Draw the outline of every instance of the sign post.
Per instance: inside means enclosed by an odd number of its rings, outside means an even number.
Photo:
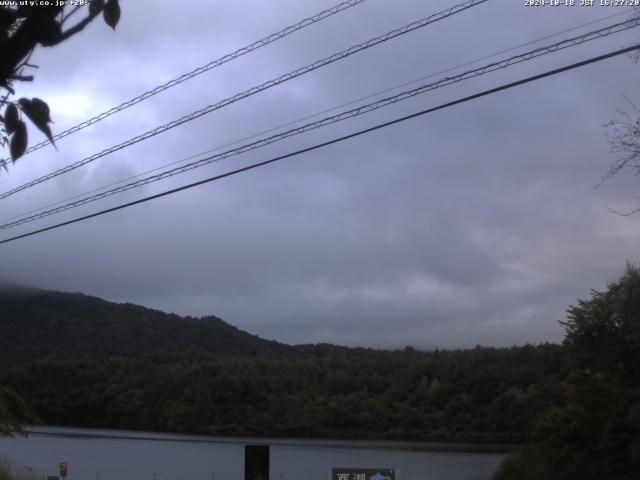
[[[269,469],[270,449],[269,445],[245,445],[245,480],[269,480]]]

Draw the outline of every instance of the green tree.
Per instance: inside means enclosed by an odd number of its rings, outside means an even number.
[[[640,385],[640,268],[628,264],[622,277],[617,281],[609,284],[606,292],[592,291],[592,298],[588,300],[580,300],[578,304],[569,308],[567,322],[562,322],[566,330],[565,344],[571,351],[579,367],[605,372],[627,385],[632,386]]]
[[[33,422],[35,420],[35,416],[31,408],[22,398],[11,389],[0,386],[0,437],[11,436],[17,433],[22,433],[22,429],[23,425]]]
[[[580,301],[568,309],[568,319],[563,324],[566,330],[565,345],[573,370],[567,381],[562,384],[564,404],[549,408],[539,417],[534,427],[529,446],[509,457],[495,476],[495,480],[532,479],[635,480],[640,466],[640,269],[628,263],[624,273],[618,281],[609,284],[606,292],[593,291],[590,299]]]

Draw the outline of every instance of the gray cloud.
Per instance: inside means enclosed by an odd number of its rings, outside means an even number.
[[[0,247],[0,277],[10,281],[86,293],[189,315],[215,314],[246,330],[290,343],[330,342],[351,345],[441,347],[518,344],[562,339],[561,320],[568,305],[618,277],[626,260],[637,261],[638,220],[609,214],[605,208],[633,206],[638,183],[630,177],[620,177],[594,189],[611,160],[602,125],[626,105],[621,92],[634,96],[636,65],[623,57],[455,107],[271,166],[73,226]],[[606,8],[527,9],[517,2],[495,1],[256,96],[101,160],[85,168],[1,202],[0,215],[5,217],[100,186],[369,94],[615,12]],[[57,131],[333,3],[275,2],[193,2],[148,1],[123,2],[123,18],[115,34],[99,22],[62,47],[37,52],[37,82],[22,86],[21,95],[45,97],[52,106]],[[108,120],[59,142],[59,152],[48,147],[20,161],[0,182],[4,190],[349,45],[449,6],[449,2],[389,2],[374,0],[162,94]],[[626,45],[638,36],[630,32],[418,97],[406,103],[232,159],[58,217],[66,219],[279,154],[547,69]]]

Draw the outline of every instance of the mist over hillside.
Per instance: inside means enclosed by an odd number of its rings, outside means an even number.
[[[193,354],[251,354],[282,353],[292,350],[288,345],[264,339],[241,330],[212,315],[198,318],[178,316],[132,304],[117,304],[79,293],[67,293],[6,284],[0,288],[0,361],[21,361],[41,359],[98,358],[126,356],[169,356]]]

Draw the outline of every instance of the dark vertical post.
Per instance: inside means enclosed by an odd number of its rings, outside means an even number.
[[[245,480],[269,480],[269,463],[270,451],[268,445],[245,445]]]

